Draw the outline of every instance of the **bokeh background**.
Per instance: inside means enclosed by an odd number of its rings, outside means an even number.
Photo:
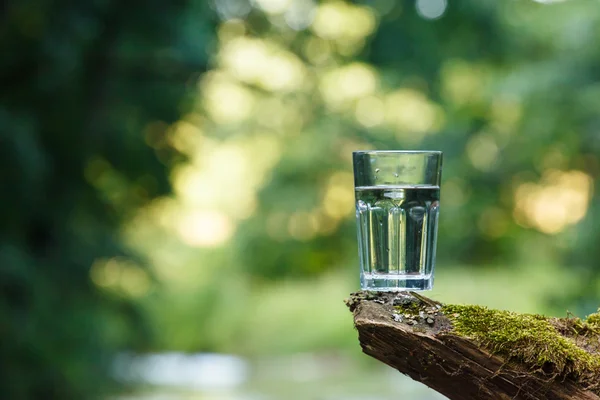
[[[350,152],[361,149],[432,149],[445,151],[436,286],[430,296],[444,302],[468,302],[525,312],[584,316],[599,307],[600,205],[597,190],[600,168],[600,8],[595,0],[575,0],[545,4],[527,0],[476,1],[416,0],[211,0],[54,2],[38,0],[6,1],[0,6],[0,186],[0,313],[1,397],[8,399],[441,399],[436,394],[362,355],[343,299],[359,286]]]

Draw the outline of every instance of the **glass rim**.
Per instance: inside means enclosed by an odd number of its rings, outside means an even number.
[[[353,152],[353,154],[380,154],[385,153],[390,154],[436,154],[440,155],[444,152],[437,150],[358,150]]]

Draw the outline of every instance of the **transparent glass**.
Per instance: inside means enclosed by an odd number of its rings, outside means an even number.
[[[439,207],[439,191],[441,179],[442,153],[438,151],[356,151],[353,155],[358,241],[359,249],[361,286],[363,290],[397,291],[402,290],[430,290],[433,286]]]

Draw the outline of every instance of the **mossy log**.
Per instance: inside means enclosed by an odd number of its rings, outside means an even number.
[[[496,400],[501,399],[562,400],[567,399],[600,400],[600,311],[583,320],[575,317],[556,318],[494,310],[479,306],[445,305],[412,292],[357,292],[345,301],[353,314],[361,346],[364,352],[453,400]]]

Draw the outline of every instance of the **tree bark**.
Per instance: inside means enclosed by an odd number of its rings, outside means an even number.
[[[430,318],[426,316],[424,323],[404,318],[394,306],[399,293],[379,293],[359,292],[353,294],[346,302],[353,314],[363,352],[392,367],[453,400],[496,400],[500,399],[555,400],[573,399],[584,400],[600,400],[600,396],[573,379],[550,376],[542,370],[533,371],[524,365],[492,353],[473,340],[453,333],[452,322],[441,310],[441,304],[422,296],[404,292],[403,296],[417,296],[420,302],[426,302],[441,311]]]

